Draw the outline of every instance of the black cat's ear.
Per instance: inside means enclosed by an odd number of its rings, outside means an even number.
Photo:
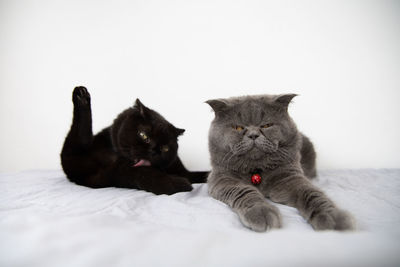
[[[283,95],[279,95],[275,97],[274,102],[275,103],[282,107],[286,109],[288,108],[288,106],[294,97],[298,95],[296,94],[285,94]]]
[[[185,131],[185,129],[176,128],[175,127],[177,136],[183,135],[183,134]]]
[[[139,112],[142,117],[145,117],[148,109],[141,101],[137,98],[135,102],[134,108],[136,108]]]
[[[216,116],[223,114],[229,109],[229,106],[226,100],[222,99],[215,99],[211,100],[208,100],[204,102],[208,104],[209,104],[213,110]]]

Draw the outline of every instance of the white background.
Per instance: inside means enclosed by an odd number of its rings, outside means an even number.
[[[131,1],[26,1],[0,0],[0,171],[14,171],[26,169],[60,169],[59,154],[72,117],[71,91],[77,85],[86,85],[92,96],[94,131],[109,125],[118,113],[132,104],[138,96],[144,104],[158,111],[176,126],[188,130],[180,140],[180,155],[189,169],[206,169],[210,168],[207,143],[208,128],[214,114],[204,101],[212,98],[254,94],[299,93],[290,110],[300,129],[313,140],[317,149],[319,168],[385,168],[400,167],[399,146],[400,48],[400,1],[187,1],[165,1],[153,0]]]

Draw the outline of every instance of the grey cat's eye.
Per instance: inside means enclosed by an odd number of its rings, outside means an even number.
[[[242,132],[240,131],[244,130],[244,127],[238,125],[234,125],[236,126],[233,126],[233,130],[234,129],[237,131]]]
[[[150,138],[146,135],[147,134],[143,132],[139,132],[139,135],[142,139],[144,141],[147,143],[151,142],[150,141]]]
[[[269,124],[262,125],[261,128],[268,128],[274,125],[271,123],[267,123]]]

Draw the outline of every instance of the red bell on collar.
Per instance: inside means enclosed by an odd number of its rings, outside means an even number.
[[[261,176],[258,174],[253,174],[251,178],[251,182],[255,185],[259,185],[261,182]]]

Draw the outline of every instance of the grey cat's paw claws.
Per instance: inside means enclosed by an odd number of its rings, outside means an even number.
[[[266,205],[255,205],[244,212],[243,214],[239,215],[242,222],[245,226],[255,231],[260,232],[264,232],[272,228],[281,228],[281,217],[279,211],[275,207]]]
[[[81,107],[82,106],[86,106],[90,105],[90,95],[88,91],[85,87],[81,86],[79,86],[74,88],[73,93],[72,99],[75,106]]]
[[[354,218],[347,212],[342,210],[337,209],[330,212],[322,212],[317,214],[312,218],[310,222],[315,230],[338,230],[342,231],[351,230],[356,230],[355,222]]]

